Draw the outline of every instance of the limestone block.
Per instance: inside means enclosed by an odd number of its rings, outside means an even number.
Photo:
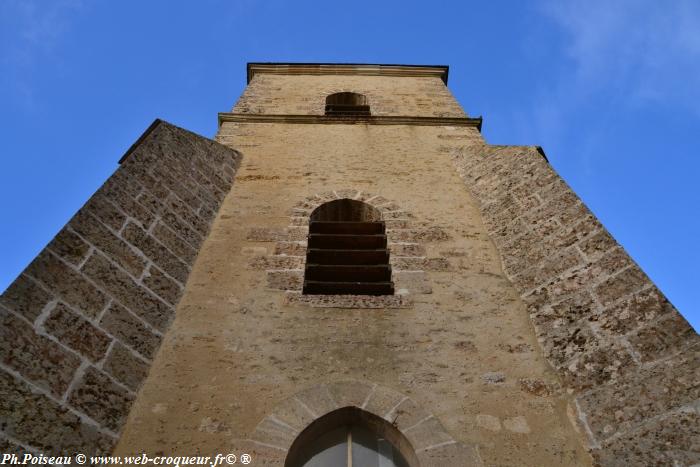
[[[154,238],[164,245],[167,248],[177,257],[185,261],[188,265],[192,264],[197,253],[194,247],[189,244],[171,229],[161,222],[156,222],[153,232]],[[169,270],[164,265],[164,270]],[[173,274],[174,278],[179,276]]]
[[[397,291],[401,289],[408,289],[411,293],[428,294],[432,293],[432,287],[430,284],[427,274],[423,271],[397,271],[392,273],[392,278],[395,284],[395,288]]]
[[[604,306],[631,292],[635,292],[640,289],[649,284],[649,278],[638,268],[633,266],[612,277],[596,287],[595,291],[597,297]]]
[[[49,339],[36,333],[32,326],[7,311],[0,309],[0,358],[3,364],[16,371],[25,378],[35,384],[50,391],[59,398],[68,387],[80,362],[79,358]]]
[[[39,316],[46,305],[53,297],[41,287],[33,280],[23,274],[18,277],[5,291],[0,297],[0,304],[20,314],[32,322]]]
[[[105,374],[93,367],[89,367],[85,372],[80,380],[70,393],[68,401],[73,406],[82,411],[108,428],[113,431],[118,432],[126,418],[134,396],[121,387],[112,382]]]
[[[160,268],[182,284],[186,282],[187,277],[189,273],[189,267],[169,249],[134,223],[130,221],[125,227],[122,233],[123,238],[138,249],[148,258]]]
[[[303,282],[303,270],[284,270],[282,271],[267,271],[267,286],[272,289],[283,290],[298,291],[302,290]]]
[[[333,399],[340,408],[345,407],[361,407],[373,389],[373,386],[365,382],[355,381],[350,380],[348,381],[341,381],[330,383],[328,385],[328,389]]]
[[[275,246],[274,254],[277,255],[300,256],[305,256],[307,249],[306,243],[298,242],[278,242]]]
[[[85,215],[92,214],[102,223],[110,228],[114,231],[119,231],[123,225],[126,219],[126,217],[124,213],[108,199],[100,194],[95,194],[86,204],[83,209],[80,210],[78,214]]]
[[[156,298],[144,289],[125,273],[112,264],[102,254],[94,254],[83,267],[82,271],[96,283],[108,291],[117,299],[140,317],[160,331],[165,330],[171,319],[173,311],[171,307]]]
[[[68,304],[79,310],[89,317],[96,317],[107,303],[107,297],[79,274],[48,252],[44,251],[26,268],[25,273],[38,280],[49,290]]]
[[[605,384],[617,384],[624,378],[627,373],[638,371],[638,366],[631,355],[627,347],[620,343],[595,340],[597,347],[583,351],[564,366],[560,367],[565,385],[577,391],[584,391]]]
[[[589,319],[596,322],[596,327],[608,335],[619,336],[626,334],[646,324],[654,321],[661,316],[674,312],[673,306],[668,301],[656,288],[652,288],[633,294]]]
[[[59,341],[76,352],[86,357],[93,362],[96,362],[104,356],[112,339],[100,329],[82,317],[70,310],[63,303],[58,303],[50,313],[43,324],[44,329],[50,334],[57,338]]]
[[[391,423],[397,418],[396,408],[406,399],[406,396],[392,389],[382,386],[377,386],[372,392],[363,409],[368,411],[380,417],[385,419]]]
[[[27,385],[4,372],[0,372],[0,409],[2,430],[7,435],[20,440],[31,440],[31,445],[45,454],[62,455],[72,455],[86,452],[108,454],[117,440],[110,436],[100,432],[95,426],[85,423],[76,415],[45,396],[34,391]]]
[[[700,375],[700,348],[686,355],[682,354],[649,368],[630,373],[624,378],[619,380],[614,384],[609,384],[578,398],[579,406],[588,414],[589,425],[598,439],[606,439],[618,433],[623,433],[636,426],[641,422],[684,405],[686,401],[700,399],[700,387],[697,380]]]
[[[700,344],[700,337],[682,316],[674,312],[669,314],[668,316],[652,324],[646,326],[637,331],[629,337],[629,342],[636,353],[640,355],[641,360],[645,363],[657,360],[684,350],[692,345]]]
[[[105,313],[100,322],[101,327],[147,358],[152,358],[156,350],[160,344],[160,337],[125,308],[117,303],[113,302]]]
[[[184,221],[179,218],[176,214],[169,210],[164,210],[161,214],[160,221],[172,230],[176,232],[189,246],[195,249],[199,248],[203,240],[202,236],[198,233]]]
[[[317,418],[339,408],[337,404],[330,394],[328,386],[324,385],[317,385],[300,392],[294,397]]]
[[[249,263],[249,267],[253,269],[264,270],[291,269],[303,269],[305,264],[305,258],[302,256],[292,256],[274,255],[272,256],[260,256],[252,258]]]
[[[389,247],[391,257],[417,257],[426,256],[426,252],[425,248],[421,245],[416,243],[389,243],[388,247]]]
[[[54,253],[64,260],[77,267],[85,258],[91,247],[77,235],[72,231],[65,227],[54,237],[47,247]]]
[[[417,453],[422,467],[433,467],[456,466],[461,465],[478,467],[483,465],[476,446],[472,445],[467,445],[455,442]]]
[[[410,398],[406,398],[393,410],[392,423],[402,432],[407,429],[416,425],[422,421],[427,419],[429,415],[423,408]]]
[[[112,375],[115,379],[123,384],[133,391],[137,391],[141,385],[142,381],[146,378],[150,364],[142,359],[137,357],[128,349],[119,342],[115,342],[103,366],[103,370]]]
[[[138,277],[142,272],[146,263],[142,256],[138,255],[128,244],[111,232],[103,225],[94,218],[81,211],[70,221],[69,226],[76,232],[91,243],[123,268],[134,277]]]
[[[700,437],[700,416],[693,409],[685,408],[667,414],[661,417],[649,420],[633,431],[604,443],[601,449],[593,450],[593,456],[600,465],[607,467],[635,465],[677,465],[692,466],[700,464],[700,447],[697,442]]]
[[[445,443],[454,442],[453,438],[445,431],[438,419],[432,417],[408,429],[403,432],[415,450],[419,452],[427,448],[436,447]]]
[[[166,275],[159,269],[153,265],[151,265],[142,277],[142,284],[168,303],[174,306],[179,300],[182,290],[182,285]]]

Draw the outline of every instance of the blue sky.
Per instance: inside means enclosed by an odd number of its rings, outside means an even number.
[[[187,2],[161,1],[2,0],[0,8],[0,125],[3,143],[0,152],[0,198],[4,217],[0,237],[0,287],[2,291],[115,169],[117,160],[156,116],[206,136],[215,135],[217,112],[229,110],[245,86],[245,64],[249,61],[360,62],[368,63],[450,64],[450,88],[469,114],[484,117],[483,134],[491,144],[530,144],[543,146],[552,164],[693,325],[700,330],[700,251],[700,196],[697,188],[700,165],[696,141],[700,128],[700,2],[693,0],[654,1],[638,0],[443,2],[380,1],[324,2],[320,1],[232,0]]]

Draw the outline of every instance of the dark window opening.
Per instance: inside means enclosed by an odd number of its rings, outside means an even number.
[[[329,95],[326,99],[325,112],[326,116],[347,116],[351,117],[360,116],[370,116],[370,108],[366,96],[360,94],[349,92],[342,92]]]
[[[385,225],[378,210],[362,202],[348,199],[342,199],[329,202],[318,207],[310,216],[308,244],[303,290],[303,294],[321,294],[336,295],[340,294],[361,295],[394,295]]]

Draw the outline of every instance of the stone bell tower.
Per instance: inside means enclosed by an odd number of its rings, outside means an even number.
[[[489,146],[480,135],[481,119],[469,117],[448,90],[446,66],[249,63],[247,88],[230,113],[221,113],[215,142],[157,120],[123,157],[115,173],[2,296],[0,440],[5,451],[171,455],[250,454],[253,465],[299,466],[642,465],[688,465],[699,462],[699,337],[551,167],[539,146]]]

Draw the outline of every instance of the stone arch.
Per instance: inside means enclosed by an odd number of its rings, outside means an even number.
[[[392,457],[396,452],[401,459],[401,466],[405,463],[411,467],[419,466],[413,446],[405,436],[388,421],[362,409],[350,406],[337,409],[315,420],[300,433],[289,448],[285,461],[285,467],[296,467],[303,464],[311,455],[318,454],[317,447],[318,440],[330,432],[339,430],[350,431],[350,427],[356,427],[368,434],[387,441],[391,446]],[[352,443],[357,443],[353,438]]]
[[[330,94],[326,98],[326,105],[368,105],[368,101],[366,96],[362,94],[354,92],[347,91],[343,91]]]
[[[265,456],[266,465],[283,466],[291,447],[299,435],[316,421],[336,411],[347,408],[355,408],[380,418],[393,426],[399,434],[407,440],[414,455],[415,466],[423,467],[453,465],[482,465],[476,445],[459,442],[452,437],[434,415],[426,411],[409,397],[393,389],[373,383],[354,380],[346,380],[315,385],[299,392],[277,404],[257,425],[247,440],[247,444]]]
[[[361,93],[343,91],[345,92],[338,92],[327,95],[325,101],[325,115],[332,116],[370,116],[370,108],[367,97]]]
[[[363,295],[380,296],[395,295],[395,290],[391,276],[390,253],[387,242],[386,229],[381,212],[370,204],[357,200],[346,198],[339,198],[322,204],[311,212],[309,219],[309,234],[307,240],[307,251],[302,295]]]
[[[343,220],[350,221],[377,221],[382,220],[382,216],[381,212],[370,204],[357,200],[346,198],[342,198],[329,201],[322,204],[313,210],[309,217],[311,221],[339,221]]]
[[[428,258],[422,240],[440,238],[447,235],[438,229],[416,229],[413,225],[414,216],[398,204],[382,196],[353,189],[343,189],[313,194],[298,202],[290,211],[290,224],[285,230],[252,229],[248,236],[251,240],[276,242],[273,254],[253,258],[249,264],[251,268],[266,270],[268,289],[286,291],[285,300],[287,304],[304,304],[316,307],[361,308],[401,308],[411,306],[413,295],[432,293],[432,288],[426,271],[447,270],[451,267],[445,258]],[[324,203],[343,199],[361,201],[379,212],[386,226],[388,245],[391,257],[392,275],[396,290],[395,295],[376,296],[348,295],[301,295],[307,247],[308,225],[312,212]]]

